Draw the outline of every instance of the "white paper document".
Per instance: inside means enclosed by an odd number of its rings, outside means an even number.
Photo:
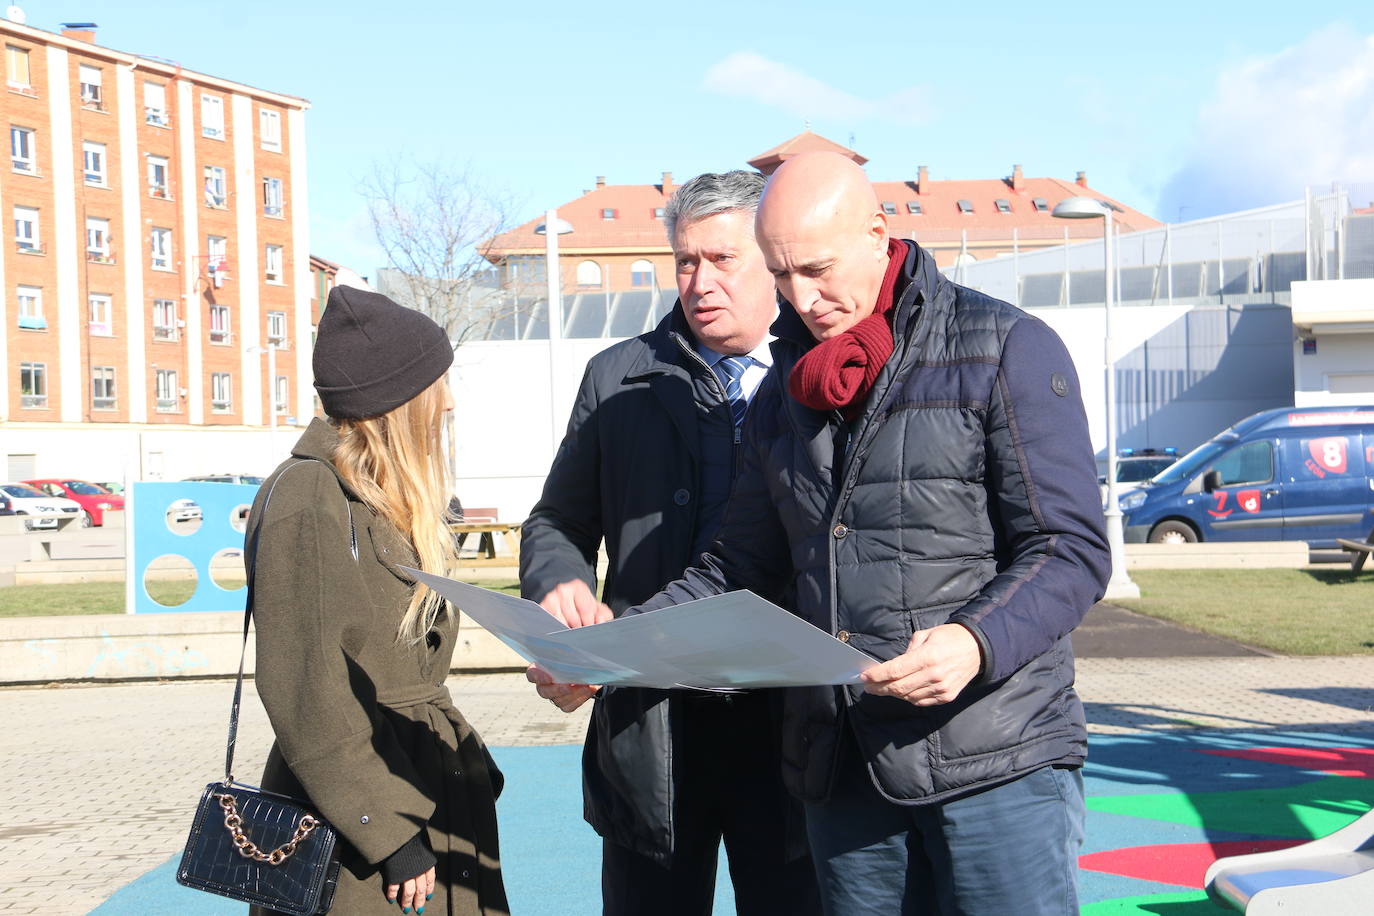
[[[537,663],[561,682],[652,687],[736,688],[856,684],[861,673],[877,661],[749,591],[739,591],[582,628],[568,628],[531,601],[408,568],[408,572],[452,602],[461,611],[530,662]]]

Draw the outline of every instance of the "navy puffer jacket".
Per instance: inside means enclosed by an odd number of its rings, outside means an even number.
[[[1086,731],[1068,635],[1103,592],[1110,568],[1093,456],[1076,374],[1062,342],[1045,324],[1016,308],[945,280],[926,252],[910,242],[894,309],[895,352],[880,373],[861,417],[849,425],[837,414],[808,409],[786,394],[790,369],[814,342],[793,310],[786,308],[775,326],[775,365],[751,407],[739,475],[719,537],[697,566],[635,611],[645,611],[739,588],[791,596],[791,611],[882,661],[903,653],[913,631],[951,622],[966,625],[982,646],[984,671],[952,704],[925,708],[851,687],[797,688],[787,692],[783,740],[785,779],[796,796],[813,801],[827,797],[842,727],[851,728],[879,792],[900,803],[934,802],[1050,764],[1080,764],[1086,755]]]

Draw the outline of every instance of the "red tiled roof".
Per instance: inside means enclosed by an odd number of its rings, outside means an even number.
[[[887,217],[894,234],[905,235],[933,230],[980,230],[979,235],[1001,231],[1009,238],[1012,227],[1021,230],[1046,229],[1061,234],[1064,228],[1072,228],[1072,222],[1054,217],[1050,214],[1056,204],[1069,197],[1084,196],[1110,202],[1119,209],[1113,216],[1123,233],[1155,227],[1159,222],[1088,187],[1056,178],[1024,178],[1022,191],[1014,191],[1008,179],[928,180],[925,193],[917,194],[915,182],[873,182],[880,203],[895,203],[897,214]],[[908,202],[919,202],[922,214],[909,214]],[[960,200],[968,201],[972,207],[971,213],[960,212]],[[996,203],[1005,200],[1009,212],[1000,212]],[[1037,210],[1034,203],[1037,198],[1044,200],[1045,210]],[[1085,220],[1091,224],[1096,225],[1097,220]],[[1101,234],[1098,227],[1091,234]]]
[[[807,130],[748,160],[748,164],[766,175],[771,175],[781,163],[800,154],[810,152],[835,152],[850,158],[861,166],[870,160],[855,151]]]
[[[565,251],[619,249],[669,249],[662,219],[654,217],[655,208],[665,208],[672,191],[665,193],[661,185],[604,185],[557,207],[558,217],[573,225],[574,232],[559,237],[559,248]],[[531,249],[544,250],[545,239],[533,230],[545,220],[541,215],[495,238],[491,248],[502,253]],[[605,219],[603,213],[607,208],[615,213],[614,219]]]

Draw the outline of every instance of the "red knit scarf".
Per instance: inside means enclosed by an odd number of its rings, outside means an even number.
[[[889,315],[893,305],[895,284],[906,258],[906,245],[890,238],[888,248],[889,261],[873,312],[842,333],[819,343],[798,360],[790,375],[789,392],[793,398],[808,407],[824,411],[840,409],[848,421],[857,418],[880,371],[895,349]]]

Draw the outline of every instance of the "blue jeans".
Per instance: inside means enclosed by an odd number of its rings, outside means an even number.
[[[1078,916],[1076,887],[1077,855],[1082,842],[1085,813],[1082,774],[1077,768],[1044,767],[1012,781],[940,804],[914,806],[891,803],[877,793],[849,737],[831,800],[806,806],[808,832],[826,916],[1051,916]]]

